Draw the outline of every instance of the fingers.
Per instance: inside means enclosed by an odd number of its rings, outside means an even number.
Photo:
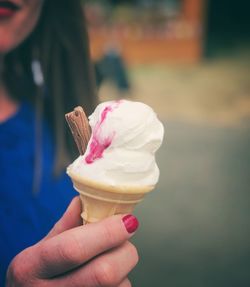
[[[82,219],[80,215],[81,213],[81,202],[79,196],[75,197],[74,197],[64,214],[61,218],[54,226],[48,234],[42,241],[46,240],[67,230],[82,225]]]
[[[59,278],[54,279],[50,283],[56,284],[58,286],[74,286],[78,287],[83,286],[89,287],[110,286],[129,287],[131,285],[128,279],[125,279],[130,271],[134,268],[138,261],[138,256],[137,251],[133,244],[128,241],[116,248],[105,253],[94,259],[85,265],[70,273]]]
[[[132,287],[131,283],[128,278],[127,278],[123,280],[117,287]]]
[[[138,226],[138,221],[134,216],[130,215],[124,216],[120,215],[116,215],[105,219],[101,222],[78,227],[64,232],[47,240],[42,242],[33,248],[36,248],[37,256],[32,261],[32,269],[36,271],[43,278],[50,278],[71,270],[87,262],[94,257],[110,249],[120,245],[129,239]]]

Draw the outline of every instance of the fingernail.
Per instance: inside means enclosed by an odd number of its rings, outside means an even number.
[[[128,233],[132,233],[136,231],[139,225],[139,222],[136,217],[130,214],[127,215],[122,218],[122,219],[126,229]]]

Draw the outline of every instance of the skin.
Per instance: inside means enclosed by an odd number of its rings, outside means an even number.
[[[13,3],[17,5],[19,9],[13,16],[4,19],[0,19],[0,122],[4,121],[15,113],[18,108],[18,103],[10,99],[2,81],[1,80],[1,73],[3,66],[3,58],[5,54],[9,52],[15,48],[31,33],[35,26],[39,18],[42,8],[43,0],[13,0]]]
[[[42,8],[43,0],[13,0],[13,3],[20,7],[18,11],[11,17],[4,19],[0,19],[0,54],[4,54],[8,52],[18,46],[31,32],[35,26],[39,18]]]
[[[128,274],[138,262],[138,256],[136,248],[128,241],[133,234],[128,233],[122,221],[122,215],[113,216],[98,223],[82,226],[82,221],[80,216],[81,210],[80,198],[76,197],[71,203],[63,216],[45,238],[36,244],[24,250],[14,258],[8,268],[6,282],[6,287],[29,287],[34,286],[38,287],[75,286],[96,287],[101,286],[128,287],[132,285],[127,278]],[[19,45],[31,32],[34,28],[41,12],[43,0],[15,0],[15,3],[20,5],[20,9],[15,15],[8,19],[0,20],[0,122],[5,121],[15,113],[18,108],[19,104],[11,99],[1,79],[1,72],[4,55]]]
[[[112,286],[127,287],[131,285],[127,277],[128,273],[134,268],[138,261],[138,256],[136,248],[127,240],[133,235],[128,233],[122,221],[122,215],[116,215],[108,218],[100,222],[82,226],[80,217],[81,209],[81,205],[79,197],[75,197],[71,203],[62,218],[56,223],[54,227],[46,237],[35,245],[26,249],[15,257],[9,267],[7,274],[7,287],[21,286],[44,286],[48,287],[59,286],[80,286],[90,287],[99,286]]]

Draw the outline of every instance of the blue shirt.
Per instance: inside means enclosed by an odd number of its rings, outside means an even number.
[[[43,123],[42,159],[42,179],[39,193],[35,196],[32,191],[34,168],[35,146],[35,115],[32,106],[27,103],[23,103],[16,114],[5,122],[0,124],[0,286],[4,286],[4,280],[7,267],[14,256],[27,247],[33,245],[47,234],[54,224],[61,216],[72,198],[76,194],[73,190],[71,181],[65,173],[56,179],[53,175],[54,149],[53,141],[50,130],[46,122]]]

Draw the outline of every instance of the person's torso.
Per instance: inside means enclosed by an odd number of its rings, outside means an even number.
[[[35,116],[32,108],[29,104],[24,103],[13,117],[0,125],[0,277],[2,279],[9,263],[15,255],[25,248],[34,244],[47,234],[47,233],[63,213],[72,197],[75,195],[70,180],[65,173],[56,179],[53,175],[54,149],[52,137],[49,129],[46,123],[43,123],[42,138],[42,143],[41,184],[38,192],[34,195],[33,188],[35,153]]]

